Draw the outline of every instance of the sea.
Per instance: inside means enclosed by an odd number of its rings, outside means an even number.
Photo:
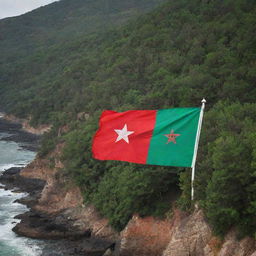
[[[20,204],[14,201],[20,198],[26,196],[26,193],[21,193],[15,192],[15,189],[12,191],[4,189],[4,185],[0,183],[0,256],[37,256],[42,255],[43,241],[22,237],[15,234],[12,229],[20,220],[13,218],[17,215],[25,212],[29,209],[24,205]],[[23,148],[22,145],[17,143],[13,141],[5,141],[3,137],[9,136],[8,132],[0,132],[0,176],[6,170],[12,167],[21,167],[25,166],[35,158],[36,153],[27,149]]]

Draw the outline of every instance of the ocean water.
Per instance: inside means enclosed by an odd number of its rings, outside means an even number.
[[[25,212],[28,210],[26,206],[18,203],[14,203],[15,200],[25,196],[25,193],[17,193],[14,191],[4,190],[3,186],[0,182],[0,256],[38,256],[42,254],[42,248],[43,246],[42,241],[27,238],[16,235],[11,229],[21,220],[14,219],[14,216]],[[12,167],[17,167],[24,166],[33,160],[35,156],[35,152],[23,149],[20,145],[14,142],[1,140],[5,136],[9,135],[5,133],[0,133],[0,176],[3,171],[8,169]]]

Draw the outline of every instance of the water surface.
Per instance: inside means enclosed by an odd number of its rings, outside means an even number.
[[[11,230],[19,220],[13,218],[17,215],[25,212],[29,209],[23,205],[18,203],[14,203],[14,201],[27,195],[24,193],[17,193],[14,191],[4,190],[3,186],[0,182],[0,256],[38,256],[42,254],[42,250],[43,242],[36,240],[23,237],[17,235]],[[11,141],[6,141],[2,140],[4,137],[10,135],[7,133],[0,133],[0,176],[4,170],[6,170],[12,167],[19,167],[24,166],[33,160],[35,156],[35,152],[30,151],[23,148],[15,142]]]

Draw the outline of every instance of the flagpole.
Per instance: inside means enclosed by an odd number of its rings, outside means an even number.
[[[201,102],[202,104],[200,114],[198,125],[195,144],[194,151],[194,153],[192,163],[192,168],[191,185],[191,199],[193,202],[194,198],[194,186],[195,170],[195,166],[197,155],[198,147],[199,143],[200,135],[202,124],[203,117],[205,106],[206,101],[204,98]]]

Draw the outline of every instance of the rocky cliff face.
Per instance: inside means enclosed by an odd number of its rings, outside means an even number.
[[[51,215],[59,214],[81,232],[89,232],[94,236],[105,238],[111,240],[116,239],[118,235],[108,224],[108,220],[101,217],[93,206],[89,205],[85,206],[83,203],[83,198],[80,189],[71,182],[66,179],[59,169],[63,166],[59,159],[60,152],[64,145],[63,144],[59,144],[51,155],[48,156],[48,159],[36,159],[24,169],[20,173],[21,176],[29,178],[38,178],[46,181],[46,184],[41,193],[41,196],[37,204],[34,208],[37,211]],[[52,168],[53,163],[51,163],[49,159],[55,159],[54,168]]]
[[[8,121],[21,124],[22,125],[22,129],[27,132],[38,135],[42,135],[43,133],[47,132],[51,129],[51,125],[41,125],[36,128],[33,127],[29,124],[30,120],[31,119],[25,119],[17,118],[16,116],[12,115],[8,115],[4,113],[2,113],[3,118]]]
[[[205,219],[202,210],[196,209],[193,214],[187,215],[175,208],[172,220],[158,220],[151,217],[145,218],[140,218],[135,215],[121,234],[121,236],[118,255],[123,256],[207,256],[256,256],[256,241],[252,238],[245,238],[239,241],[236,236],[236,232],[233,230],[228,234],[223,241],[213,236],[211,229]]]
[[[50,168],[49,160],[37,159],[21,172],[21,176],[32,178],[39,178],[45,180],[46,184],[43,190],[38,203],[34,208],[38,211],[49,214],[60,214],[62,221],[67,222],[82,233],[89,232],[92,236],[108,240],[117,244],[114,251],[109,250],[105,255],[134,256],[256,256],[256,241],[252,238],[245,238],[239,241],[236,237],[236,232],[233,230],[227,235],[223,241],[213,236],[212,232],[203,214],[202,210],[196,209],[193,213],[189,215],[176,209],[174,209],[172,218],[163,220],[156,219],[152,217],[141,218],[135,214],[124,230],[119,234],[108,225],[108,220],[102,217],[92,205],[84,205],[82,196],[78,187],[71,183],[66,181],[60,174],[58,170],[62,165],[58,156],[62,149],[63,145],[59,145],[49,158],[55,158],[55,168]]]

